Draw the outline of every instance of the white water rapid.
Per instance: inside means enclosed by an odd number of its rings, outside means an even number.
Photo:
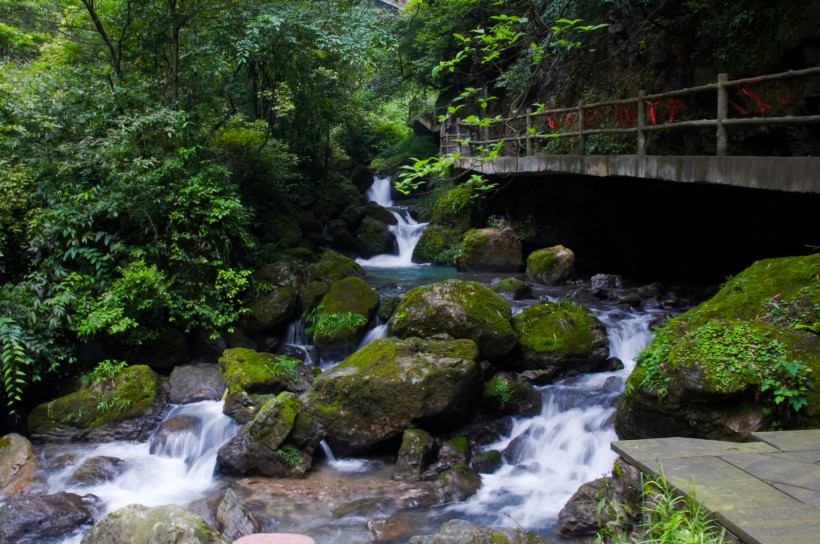
[[[63,468],[51,475],[48,481],[50,492],[71,491],[81,495],[92,494],[101,499],[103,511],[99,517],[124,506],[135,503],[150,506],[169,504],[187,504],[204,496],[214,484],[213,475],[218,449],[237,432],[238,427],[232,419],[222,414],[222,401],[204,401],[173,407],[162,423],[171,423],[164,431],[162,425],[148,442],[141,443],[124,441],[101,444],[89,449],[65,452],[72,458]],[[122,472],[109,481],[95,482],[86,485],[73,479],[72,474],[91,457],[107,457],[121,460]]]
[[[610,311],[597,313],[607,326],[611,356],[620,358],[626,367],[620,371],[585,375],[546,386],[542,389],[544,402],[541,415],[531,418],[516,419],[510,435],[486,448],[504,451],[504,464],[496,473],[482,475],[482,486],[476,495],[465,503],[454,506],[453,510],[466,514],[482,523],[543,531],[553,526],[562,507],[582,484],[608,474],[611,470],[616,456],[610,449],[610,442],[618,440],[613,424],[616,402],[623,390],[624,381],[634,367],[634,359],[650,340],[648,323],[657,316],[653,312],[622,314]]]
[[[356,259],[357,263],[365,267],[378,268],[404,268],[416,266],[412,261],[412,253],[428,223],[419,223],[414,220],[406,208],[394,206],[390,191],[391,177],[376,177],[373,184],[367,192],[366,196],[368,200],[388,209],[397,220],[397,224],[388,227],[390,231],[396,238],[397,253],[373,256],[369,259]]]

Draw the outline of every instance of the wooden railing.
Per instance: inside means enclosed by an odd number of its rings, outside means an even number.
[[[459,152],[463,156],[473,156],[501,144],[500,156],[538,154],[535,146],[557,138],[577,138],[577,154],[586,155],[588,137],[594,135],[635,134],[637,155],[647,155],[647,134],[659,131],[689,128],[715,128],[715,155],[724,156],[728,154],[729,142],[727,131],[729,127],[753,125],[803,125],[820,123],[820,115],[795,114],[797,100],[794,79],[820,75],[820,66],[806,69],[742,79],[729,80],[727,74],[720,74],[716,83],[667,92],[647,95],[642,91],[632,98],[592,103],[580,103],[576,106],[534,112],[531,107],[524,113],[479,124],[452,117],[444,120],[441,129],[441,154]],[[696,118],[709,108],[709,101],[714,105],[715,118]],[[704,93],[714,93],[714,97],[701,98]]]

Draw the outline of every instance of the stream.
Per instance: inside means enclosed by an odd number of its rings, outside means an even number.
[[[506,436],[485,448],[506,451],[502,467],[493,474],[482,474],[482,488],[466,502],[445,506],[422,506],[431,487],[427,482],[394,482],[395,459],[337,459],[324,442],[310,475],[305,480],[279,480],[257,477],[230,479],[212,477],[218,448],[235,434],[240,427],[222,413],[222,402],[208,401],[174,407],[165,419],[184,417],[190,424],[175,433],[152,437],[147,443],[119,442],[97,445],[56,445],[45,448],[43,466],[48,467],[47,487],[49,494],[65,490],[100,497],[102,515],[133,502],[149,506],[174,503],[184,506],[230,484],[249,505],[265,531],[305,533],[323,544],[370,542],[406,542],[410,535],[432,533],[441,522],[456,517],[487,525],[522,527],[552,539],[558,512],[581,484],[608,474],[616,457],[610,449],[610,442],[617,439],[613,424],[616,404],[637,355],[650,340],[649,324],[667,311],[651,309],[625,309],[609,301],[589,306],[607,326],[610,355],[624,362],[624,370],[584,375],[538,388],[544,399],[542,412],[537,416],[510,419]],[[390,197],[389,178],[378,178],[367,197],[391,210],[399,222],[390,228],[397,238],[397,253],[357,261],[369,272],[365,280],[383,295],[398,295],[413,287],[456,276],[490,284],[494,276],[459,274],[454,269],[412,264],[412,252],[426,224],[415,222],[406,209],[394,207]],[[85,459],[98,456],[114,457],[125,461],[126,469],[109,482],[83,487],[70,479],[72,474]],[[512,302],[514,313],[539,300],[556,300],[566,295],[570,286],[535,286],[533,300]],[[309,364],[315,364],[300,321],[291,325],[282,341],[306,350]],[[373,508],[340,517],[337,508],[361,500],[375,500]],[[386,336],[386,324],[376,323],[361,344]],[[81,535],[75,534],[63,542],[79,542]]]

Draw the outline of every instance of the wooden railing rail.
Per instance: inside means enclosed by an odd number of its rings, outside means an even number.
[[[785,115],[769,117],[765,115],[774,106],[744,87],[763,83],[783,81],[788,79],[820,75],[820,66],[806,69],[732,80],[725,74],[719,74],[717,82],[668,92],[649,94],[640,91],[637,96],[624,99],[579,104],[575,106],[533,112],[531,108],[524,113],[505,118],[493,119],[481,127],[454,117],[445,119],[441,128],[441,154],[458,152],[464,156],[471,156],[479,148],[486,149],[500,143],[505,144],[501,155],[511,154],[507,148],[512,147],[514,156],[520,154],[533,155],[535,141],[557,138],[578,138],[577,155],[585,154],[587,137],[593,135],[637,134],[637,155],[646,155],[647,134],[651,132],[684,128],[711,127],[716,129],[716,156],[725,156],[728,152],[728,127],[747,125],[799,125],[820,123],[820,115]],[[678,120],[677,116],[686,104],[681,98],[708,92],[716,93],[715,118]],[[615,107],[616,127],[596,127],[592,120],[597,110]],[[749,116],[749,111],[733,101],[728,94],[731,88],[737,88],[758,110],[759,115]],[[658,122],[656,106],[665,101],[667,120]],[[788,103],[787,98],[775,96],[775,105]],[[739,113],[746,116],[730,117],[730,105]],[[538,125],[551,129],[547,133],[536,130]]]

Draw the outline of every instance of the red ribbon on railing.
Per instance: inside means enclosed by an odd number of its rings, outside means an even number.
[[[547,123],[550,129],[553,130],[560,128],[561,124],[560,118],[556,120],[554,120],[551,116],[547,116]]]
[[[668,114],[668,123],[673,123],[678,115],[683,109],[686,103],[684,99],[672,98],[667,100],[666,107]]]
[[[648,114],[650,123],[651,122],[652,126],[657,124],[657,119],[656,115],[655,108],[660,105],[661,101],[657,100],[655,101],[645,101],[646,105],[649,106]]]
[[[731,100],[729,100],[729,104],[737,111],[743,116],[744,116],[748,115],[748,111],[744,108],[735,102]]]
[[[766,114],[772,107],[771,105],[765,102],[756,94],[752,92],[745,88],[741,88],[739,92],[743,95],[749,98],[753,101],[760,112],[761,116],[765,116]]]
[[[615,117],[616,123],[619,128],[627,128],[633,126],[636,120],[637,112],[631,107],[623,105],[617,105],[615,108]]]

